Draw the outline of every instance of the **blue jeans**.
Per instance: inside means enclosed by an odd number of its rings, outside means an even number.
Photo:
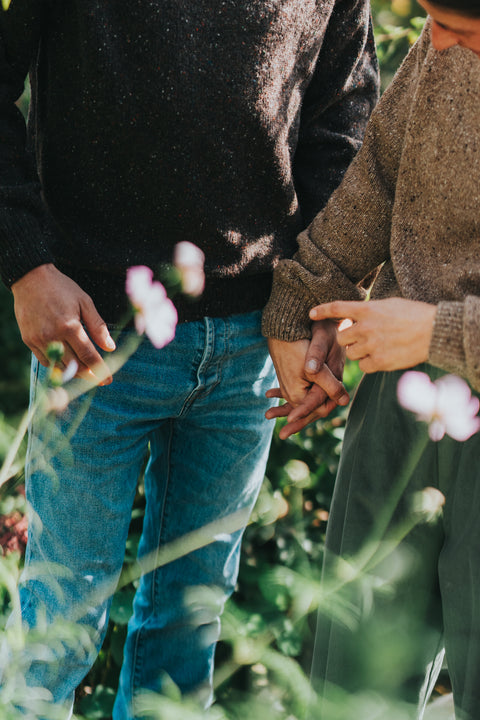
[[[22,618],[32,628],[45,616],[47,626],[73,620],[83,632],[71,640],[68,627],[55,663],[38,660],[31,664],[27,684],[50,689],[55,703],[71,704],[74,690],[91,667],[106,633],[111,596],[121,569],[137,482],[149,450],[145,479],[146,509],[138,557],[151,559],[159,549],[203,527],[234,515],[233,526],[224,520],[212,542],[142,575],[129,625],[118,692],[113,715],[115,720],[134,719],[136,702],[145,691],[161,692],[166,676],[175,682],[183,693],[197,693],[204,706],[210,702],[214,654],[223,604],[234,588],[237,576],[242,529],[235,525],[239,511],[244,511],[244,525],[262,483],[273,426],[263,416],[270,403],[264,396],[276,379],[265,341],[260,334],[260,312],[224,318],[210,318],[178,326],[175,341],[158,351],[146,339],[114,377],[113,383],[76,400],[53,422],[33,422],[28,450],[27,495],[31,510],[25,577],[21,587]],[[34,363],[33,392],[46,371]]]

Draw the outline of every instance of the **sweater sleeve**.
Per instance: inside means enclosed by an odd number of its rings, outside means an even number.
[[[38,49],[38,41],[40,22],[41,0],[25,0],[21,2],[13,1],[7,11],[0,10],[0,274],[7,287],[35,267],[53,261],[48,242],[49,235],[55,231],[41,197],[40,186],[32,151],[28,148],[25,122],[15,103],[23,92],[25,78]]]
[[[294,179],[300,208],[305,226],[323,208],[334,189],[339,185],[344,173],[360,146],[368,119],[378,99],[379,76],[368,0],[336,1],[330,17],[321,50],[315,66],[315,71],[303,100],[298,142],[293,164]]]
[[[476,391],[480,391],[480,297],[469,295],[462,301],[443,301],[438,304],[428,359],[431,364],[444,370],[465,377]]]
[[[310,337],[309,310],[316,305],[336,299],[353,300],[363,299],[365,294],[360,285],[364,278],[390,257],[391,218],[398,172],[407,122],[418,76],[429,46],[429,29],[427,25],[421,37],[410,53],[374,111],[368,125],[363,146],[347,171],[340,187],[334,192],[325,208],[298,238],[299,249],[292,259],[280,261],[275,271],[272,293],[263,315],[263,331],[265,335],[287,341]]]

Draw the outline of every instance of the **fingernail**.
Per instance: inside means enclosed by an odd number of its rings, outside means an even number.
[[[108,336],[106,340],[106,346],[108,349],[109,350],[114,350],[116,349],[116,345],[114,341],[111,337],[112,336]]]
[[[344,406],[348,404],[350,399],[348,395],[342,395],[339,400],[338,403],[339,405]]]
[[[320,368],[320,364],[317,360],[312,358],[307,361],[306,365],[306,369],[310,372],[314,373],[318,372]]]

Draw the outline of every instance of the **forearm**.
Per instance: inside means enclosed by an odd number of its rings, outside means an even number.
[[[368,0],[354,1],[335,2],[312,79],[303,100],[298,142],[293,164],[294,180],[300,207],[305,225],[324,207],[330,196],[339,184],[347,168],[360,147],[369,117],[378,99],[379,77],[371,24]]]
[[[363,146],[347,171],[341,185],[333,194],[326,207],[298,238],[299,249],[293,259],[281,261],[275,273],[272,295],[264,313],[263,333],[284,340],[294,340],[309,335],[308,311],[316,305],[336,299],[359,300],[365,296],[359,285],[366,275],[390,258],[391,217],[407,119],[418,73],[429,44],[425,33],[410,54],[374,112],[368,126]]]

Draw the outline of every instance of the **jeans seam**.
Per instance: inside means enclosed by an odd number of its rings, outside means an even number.
[[[179,418],[183,417],[197,397],[201,394],[206,398],[218,384],[217,382],[207,389],[201,382],[200,373],[207,367],[215,353],[215,327],[213,321],[206,316],[203,320],[205,331],[205,339],[203,352],[196,371],[196,385],[190,393],[185,399],[181,409],[178,415]]]
[[[159,527],[155,553],[155,566],[152,572],[151,609],[150,614],[138,630],[137,635],[134,652],[131,693],[132,700],[132,704],[139,688],[134,687],[140,685],[140,665],[143,660],[140,652],[142,647],[145,627],[155,612],[157,592],[156,590],[157,582],[157,572],[159,568],[156,565],[161,544],[163,532],[167,515],[167,499],[169,492],[171,473],[171,450],[173,441],[174,429],[174,420],[169,420],[170,432],[167,450],[167,471],[165,481],[165,488],[160,515]]]
[[[167,450],[167,469],[165,483],[165,488],[160,516],[156,555],[154,560],[157,560],[158,555],[163,538],[164,531],[168,513],[167,507],[172,471],[172,449],[174,434],[174,422],[172,419],[169,424],[170,426],[170,431]],[[158,567],[155,566],[153,571],[152,588],[152,594],[151,598],[152,606],[152,615],[156,604],[156,598],[157,594],[156,587],[157,573]]]

